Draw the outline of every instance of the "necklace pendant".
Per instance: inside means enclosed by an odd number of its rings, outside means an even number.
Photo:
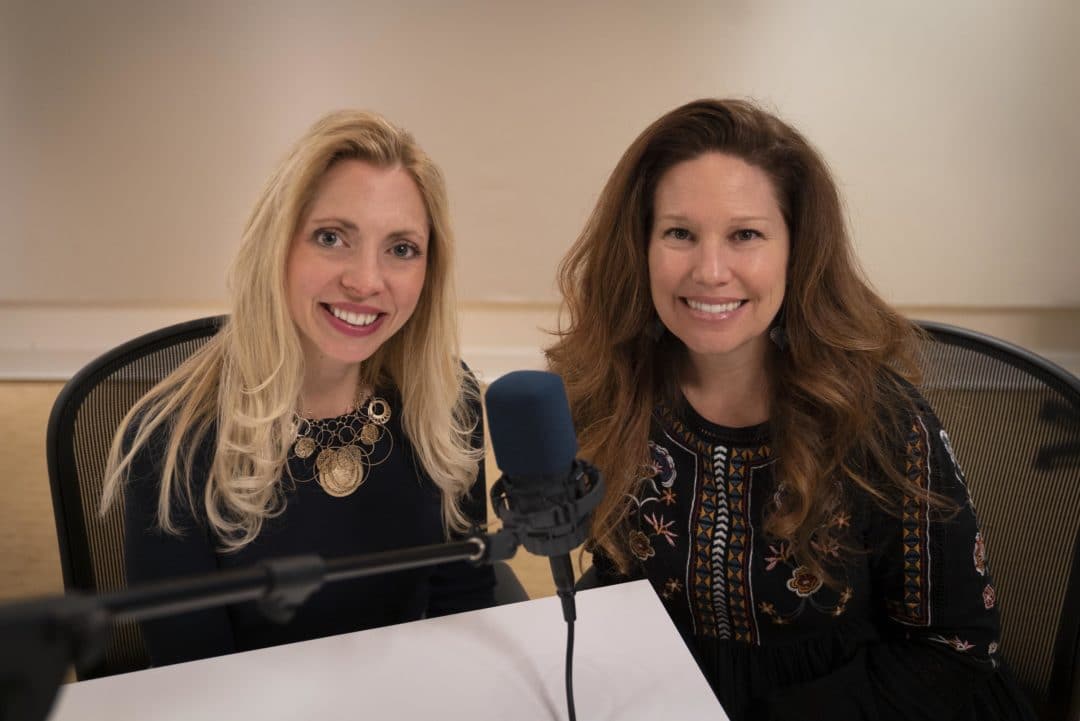
[[[337,449],[323,449],[316,458],[317,480],[320,486],[330,495],[336,497],[349,496],[365,481],[364,474],[363,457],[360,449],[355,446],[350,445]]]
[[[316,449],[315,441],[311,438],[306,436],[302,436],[296,440],[294,447],[294,452],[297,457],[301,459],[307,459],[313,454]]]
[[[390,407],[386,400],[379,397],[374,397],[369,402],[367,408],[367,416],[374,424],[383,425],[388,422],[391,416],[391,412]]]
[[[368,446],[372,446],[379,440],[379,427],[372,423],[365,423],[361,430],[359,437],[362,443]]]

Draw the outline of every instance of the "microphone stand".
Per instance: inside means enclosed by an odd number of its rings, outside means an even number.
[[[316,554],[285,557],[242,568],[139,585],[99,595],[78,592],[15,603],[0,608],[0,638],[4,639],[4,649],[0,656],[0,721],[11,719],[42,721],[47,717],[67,670],[74,663],[78,669],[90,667],[102,657],[114,622],[145,620],[246,601],[255,600],[266,617],[281,624],[290,620],[301,603],[326,583],[464,560],[477,564],[511,559],[519,544],[519,530],[506,528],[492,535],[475,533],[462,541],[325,560]]]
[[[550,558],[568,629],[567,687],[570,716],[574,719],[570,666],[574,622],[573,573],[567,553],[585,539],[588,513],[598,504],[604,487],[597,471],[589,465],[575,460],[572,473],[556,489],[532,484],[535,479],[516,479],[505,476],[492,488],[492,500],[505,528],[491,535],[475,532],[462,541],[325,560],[319,555],[289,556],[241,568],[132,586],[121,590],[99,594],[76,592],[0,606],[0,638],[5,642],[0,658],[0,720],[41,721],[46,719],[69,667],[90,668],[103,657],[114,622],[145,620],[252,600],[257,602],[262,613],[274,622],[287,623],[301,604],[326,583],[464,560],[479,564],[508,560],[522,544],[530,552]]]

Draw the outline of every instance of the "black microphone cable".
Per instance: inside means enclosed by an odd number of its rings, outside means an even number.
[[[578,507],[577,513],[585,513],[598,503],[603,487],[599,472],[593,467],[580,461],[575,461],[572,477],[584,493],[573,496],[578,501],[555,503],[550,497],[534,506],[536,510],[528,511],[521,510],[521,499],[516,491],[509,488],[513,482],[505,476],[496,483],[492,490],[492,498],[497,514],[504,522],[504,530],[523,537],[525,548],[537,554],[535,543],[548,550],[552,539],[543,540],[535,533],[530,536],[530,529],[542,528],[552,517],[565,516],[571,508]],[[548,555],[558,598],[561,604],[562,614],[567,625],[567,637],[565,663],[565,686],[569,721],[577,721],[573,689],[573,659],[575,632],[576,610],[573,566],[568,551],[553,555],[541,552],[537,555]],[[566,542],[566,537],[555,540],[559,551]]]
[[[560,599],[564,618],[567,624],[567,637],[565,667],[565,686],[569,721],[576,721],[576,715],[573,691],[573,661],[574,633],[576,617],[576,611],[573,567],[567,554],[550,558],[550,564],[555,578],[557,594]]]
[[[565,683],[567,699],[568,715],[569,721],[576,721],[576,717],[573,693],[573,657],[574,635],[574,620],[570,620],[566,622],[568,627],[567,634],[567,645],[565,667]]]

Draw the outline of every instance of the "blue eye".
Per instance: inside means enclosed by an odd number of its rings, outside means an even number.
[[[403,259],[408,259],[416,257],[420,255],[420,251],[418,247],[411,243],[405,242],[394,243],[390,250],[395,257]]]
[[[327,229],[320,229],[315,232],[314,237],[315,242],[319,245],[327,248],[336,247],[342,243],[340,235],[336,231]]]
[[[679,227],[674,227],[665,231],[664,235],[680,241],[690,240],[692,236],[689,230]]]
[[[752,229],[740,229],[735,232],[733,237],[739,241],[744,241],[755,240],[753,239],[764,237],[763,234],[756,230]]]

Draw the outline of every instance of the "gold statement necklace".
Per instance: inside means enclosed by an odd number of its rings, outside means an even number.
[[[391,416],[390,406],[384,398],[373,396],[372,390],[364,389],[359,392],[354,405],[345,415],[326,419],[311,419],[302,414],[296,414],[297,438],[292,448],[292,455],[305,460],[315,455],[314,478],[327,494],[336,497],[344,497],[351,494],[364,483],[373,467],[382,463],[388,458],[393,446],[393,437],[386,425]],[[371,460],[376,447],[385,435],[390,441],[385,452],[378,461]]]

